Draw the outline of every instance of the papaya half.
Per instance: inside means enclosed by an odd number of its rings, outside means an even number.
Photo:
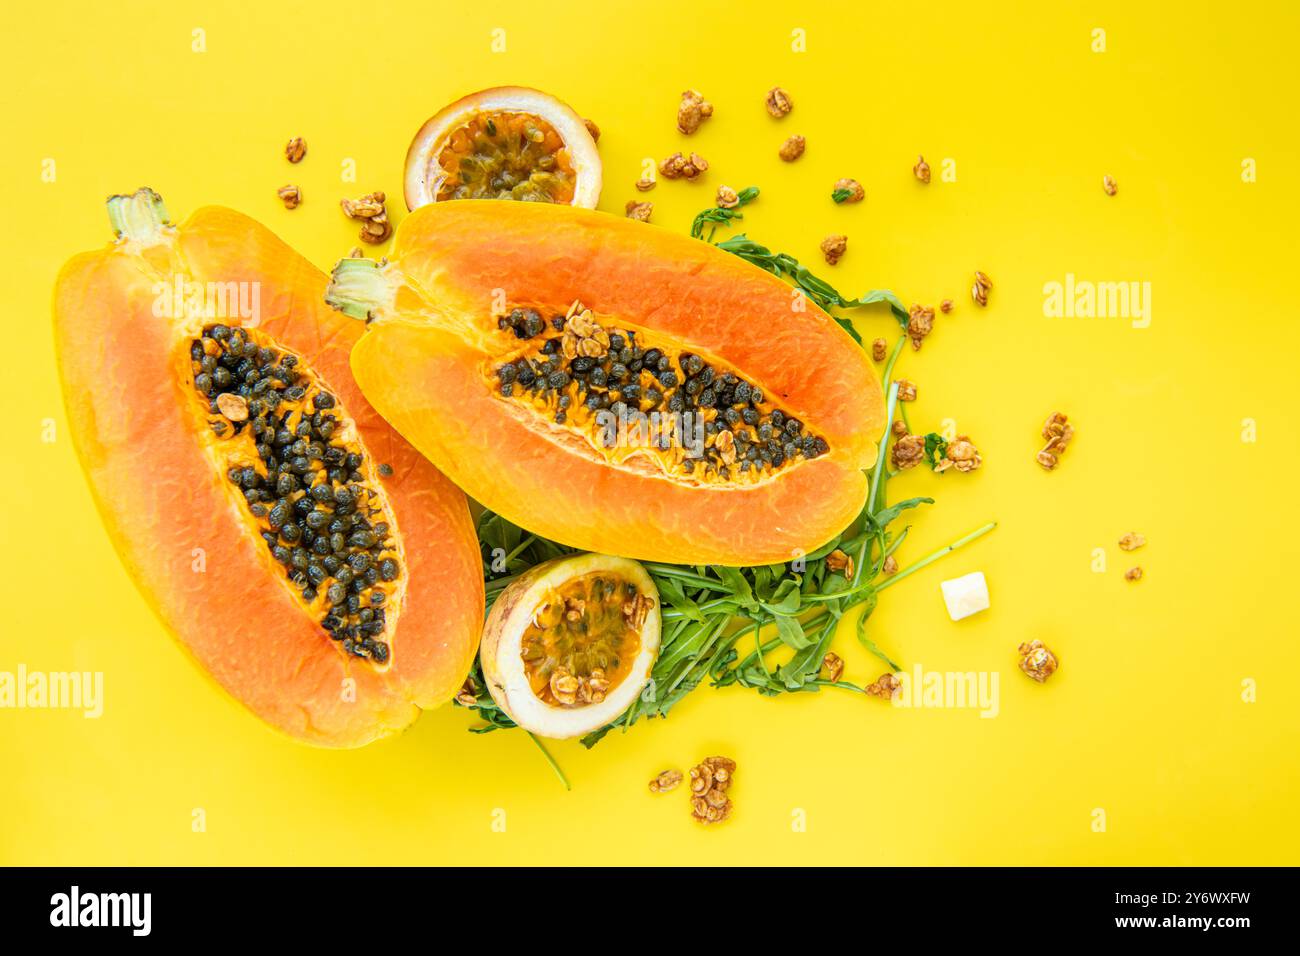
[[[372,410],[350,375],[349,356],[361,329],[323,305],[326,277],[256,221],[226,208],[204,208],[173,226],[157,193],[142,190],[108,200],[117,241],[72,259],[59,274],[54,297],[55,338],[70,432],[105,526],[132,579],[167,627],[219,684],[262,719],[295,738],[323,746],[354,747],[408,726],[421,711],[454,697],[472,664],[485,612],[481,560],[465,496]]]
[[[336,268],[327,298],[333,306],[368,323],[352,354],[352,373],[373,406],[468,494],[522,527],[580,549],[659,561],[744,565],[786,561],[823,544],[860,514],[886,416],[882,388],[867,356],[827,314],[776,277],[703,241],[604,213],[558,205],[466,200],[419,207],[400,227],[387,263],[345,260]]]

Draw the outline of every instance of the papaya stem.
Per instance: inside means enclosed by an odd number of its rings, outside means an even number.
[[[350,317],[367,321],[391,299],[379,269],[380,262],[365,258],[344,258],[334,267],[324,300],[333,308]]]
[[[107,200],[107,210],[111,225],[117,238],[149,244],[158,242],[164,227],[170,224],[168,213],[161,196],[149,187],[143,187],[130,195],[121,194],[112,196]]]

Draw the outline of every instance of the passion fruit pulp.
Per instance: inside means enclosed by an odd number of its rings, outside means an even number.
[[[489,198],[569,204],[594,208],[598,200],[601,183],[600,161],[594,140],[583,119],[562,101],[540,91],[521,87],[500,87],[469,95],[444,108],[424,124],[410,146],[406,162],[405,197],[410,210],[429,203],[468,198]]]
[[[637,562],[607,555],[582,554],[547,562],[524,573],[499,596],[488,618],[480,651],[483,674],[493,699],[517,724],[540,736],[564,739],[599,729],[627,709],[646,685],[659,650],[660,624],[657,587]]]

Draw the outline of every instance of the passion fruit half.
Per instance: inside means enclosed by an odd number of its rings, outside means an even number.
[[[561,100],[538,90],[521,87],[498,87],[471,94],[445,107],[422,126],[408,150],[405,171],[405,198],[409,210],[435,202],[466,198],[509,199],[566,204],[595,209],[601,189],[601,164],[596,144],[583,119]]]
[[[520,575],[497,599],[487,620],[480,649],[482,671],[492,698],[520,727],[547,738],[571,738],[597,730],[623,713],[646,686],[659,652],[661,627],[658,590],[639,562],[602,554],[580,554],[543,563]]]

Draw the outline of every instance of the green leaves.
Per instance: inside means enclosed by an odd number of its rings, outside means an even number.
[[[710,241],[719,224],[728,224],[735,220],[744,219],[740,210],[759,196],[758,187],[750,186],[737,193],[738,202],[735,207],[727,208],[718,206],[702,211],[693,220],[690,234],[694,238]],[[708,237],[703,236],[706,224],[711,226]]]
[[[949,442],[939,434],[931,432],[925,436],[925,456],[932,470],[937,468],[940,460],[945,457]]]
[[[841,204],[850,198],[854,195],[854,191],[850,189],[840,188],[833,191],[831,195],[832,200],[837,204]]]

